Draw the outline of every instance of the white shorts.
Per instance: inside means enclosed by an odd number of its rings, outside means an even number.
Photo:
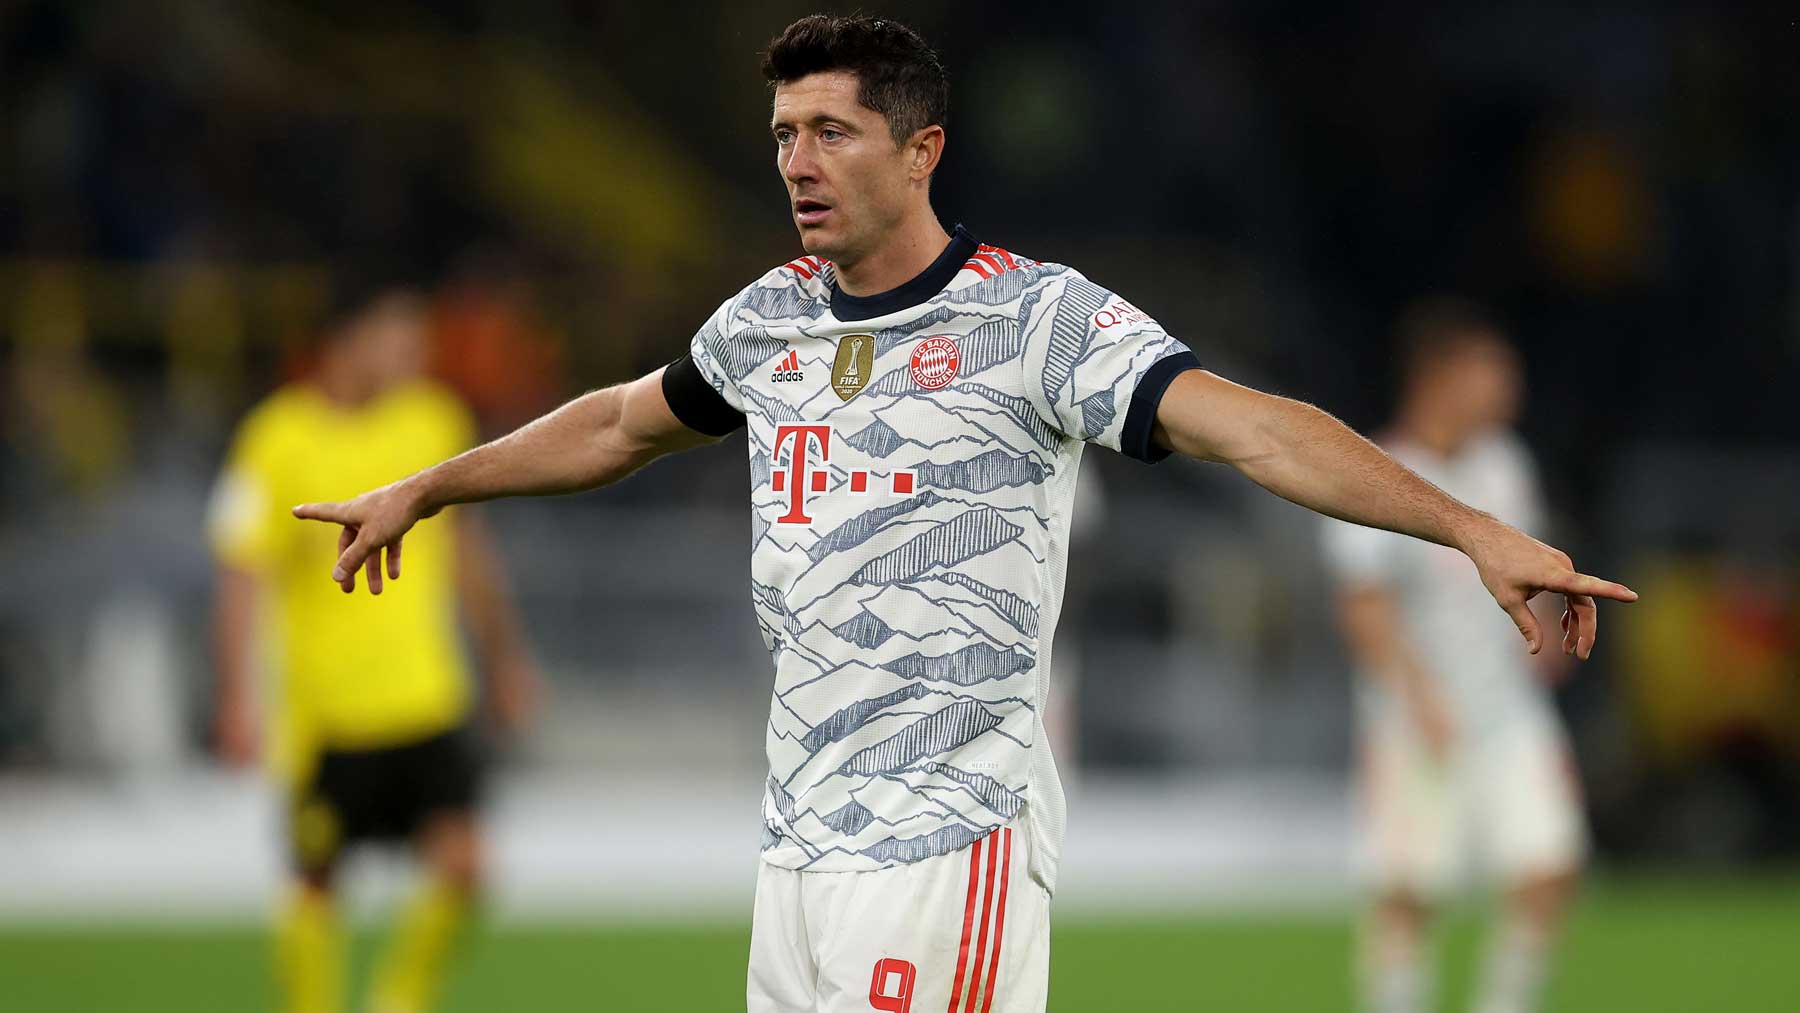
[[[1565,738],[1555,720],[1520,720],[1479,732],[1480,738],[1457,746],[1444,761],[1432,758],[1412,730],[1391,719],[1376,721],[1363,737],[1362,797],[1366,868],[1376,889],[1400,889],[1431,897],[1452,888],[1473,870],[1489,883],[1515,884],[1537,876],[1575,871],[1586,857],[1587,843],[1577,776]]]
[[[758,875],[747,989],[748,1013],[1043,1013],[1047,1003],[1050,893],[1029,872],[1029,830],[1023,817],[958,851],[906,865],[865,872],[800,872],[764,864]]]

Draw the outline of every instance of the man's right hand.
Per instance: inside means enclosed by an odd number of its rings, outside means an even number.
[[[294,517],[341,525],[338,557],[330,575],[346,594],[355,591],[357,570],[365,570],[370,593],[379,595],[383,588],[383,548],[387,579],[399,579],[401,572],[402,539],[415,523],[437,512],[426,507],[414,479],[408,478],[368,492],[347,501],[304,504],[293,508]]]

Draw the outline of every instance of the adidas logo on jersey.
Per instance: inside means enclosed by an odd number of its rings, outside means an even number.
[[[803,380],[804,376],[795,350],[790,349],[785,356],[775,367],[772,378],[772,382],[797,382]]]

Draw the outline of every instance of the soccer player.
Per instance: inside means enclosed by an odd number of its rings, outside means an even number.
[[[1475,1008],[1479,1013],[1525,1013],[1536,1008],[1549,946],[1586,852],[1571,755],[1541,679],[1555,675],[1550,654],[1540,672],[1516,651],[1507,621],[1492,610],[1481,584],[1453,550],[1377,530],[1330,521],[1325,530],[1326,553],[1339,581],[1340,619],[1364,686],[1359,703],[1366,846],[1374,895],[1361,946],[1361,988],[1369,1013],[1417,1013],[1434,1007],[1426,949],[1433,907],[1469,860],[1480,861],[1504,892],[1502,916],[1492,934]],[[1451,300],[1417,306],[1401,322],[1406,381],[1399,411],[1383,447],[1439,488],[1526,531],[1541,530],[1543,519],[1531,460],[1509,429],[1521,390],[1518,361],[1498,326],[1475,309]]]
[[[399,575],[403,535],[442,507],[505,495],[561,493],[607,485],[658,458],[746,428],[752,513],[752,604],[775,670],[747,1002],[751,1011],[1043,1011],[1047,997],[1050,904],[1064,831],[1064,800],[1043,735],[1043,712],[1079,456],[1090,441],[1148,462],[1175,452],[1229,463],[1278,494],[1319,510],[1463,549],[1534,649],[1542,638],[1525,600],[1545,590],[1570,596],[1565,645],[1585,656],[1592,646],[1595,595],[1631,599],[1629,589],[1574,572],[1566,556],[1445,495],[1316,408],[1243,388],[1200,369],[1194,355],[1139,308],[1067,267],[1026,258],[942,227],[929,202],[930,180],[945,150],[946,75],[919,35],[894,20],[816,15],[795,22],[772,41],[762,68],[773,89],[772,148],[805,255],[770,271],[719,306],[678,360],[636,381],[589,393],[500,440],[347,501],[299,505],[296,516],[342,525],[346,545],[331,574],[349,592],[362,569],[372,590]]]
[[[282,387],[253,409],[238,429],[215,493],[208,528],[218,562],[215,626],[218,743],[225,760],[250,764],[266,738],[266,757],[288,794],[287,822],[295,880],[277,920],[276,961],[288,1011],[323,1013],[345,1009],[344,938],[332,898],[335,873],[346,847],[364,840],[403,840],[415,849],[427,873],[376,973],[370,1009],[380,1013],[410,1013],[428,1008],[481,883],[482,859],[476,816],[480,776],[470,722],[471,692],[456,629],[459,602],[469,619],[494,713],[506,725],[517,725],[529,704],[534,677],[493,551],[473,514],[463,513],[408,540],[408,570],[420,578],[377,602],[347,597],[315,578],[317,558],[335,552],[329,529],[291,524],[285,507],[295,499],[336,496],[456,453],[472,444],[473,422],[451,392],[418,377],[426,326],[425,303],[410,291],[348,292],[321,341],[313,377]],[[255,678],[266,656],[273,674],[268,735],[260,735]],[[258,636],[259,618],[268,621],[268,639]]]

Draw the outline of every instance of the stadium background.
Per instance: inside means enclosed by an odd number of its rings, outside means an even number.
[[[933,195],[942,218],[1032,257],[1072,263],[1153,313],[1223,374],[1320,403],[1366,431],[1380,424],[1394,384],[1387,324],[1410,298],[1448,290],[1489,302],[1512,326],[1529,366],[1526,436],[1542,458],[1561,541],[1584,566],[1636,586],[1644,604],[1606,610],[1601,650],[1558,695],[1574,732],[1601,858],[1550,992],[1553,1010],[1793,1009],[1800,1001],[1800,688],[1800,84],[1792,11],[1754,6],[1163,4],[1064,6],[997,2],[893,5],[940,49],[954,75],[950,143]],[[802,6],[790,4],[402,3],[0,1],[0,940],[0,1009],[262,1009],[268,1001],[259,921],[277,882],[273,800],[254,778],[222,772],[208,760],[207,559],[199,521],[229,425],[295,363],[333,267],[407,270],[433,284],[441,365],[496,434],[569,395],[667,362],[722,297],[797,250],[770,161],[757,52]],[[1059,656],[1072,796],[1052,1009],[1346,1009],[1351,914],[1348,684],[1308,517],[1220,469],[1177,461],[1151,470],[1095,452]],[[504,747],[495,915],[451,1008],[721,1010],[740,1005],[768,673],[747,606],[743,466],[733,444],[667,462],[604,494],[490,507],[552,694],[534,735]],[[393,893],[400,870],[377,859],[359,867],[354,897],[369,912]],[[1472,926],[1459,922],[1447,943],[1466,969]]]

